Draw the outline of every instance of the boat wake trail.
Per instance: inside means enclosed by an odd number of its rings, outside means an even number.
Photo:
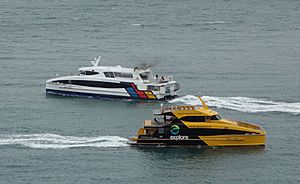
[[[4,135],[0,135],[0,145],[20,145],[31,148],[48,149],[66,149],[71,148],[94,147],[99,148],[104,147],[123,147],[128,146],[128,139],[116,136],[110,136],[88,137],[83,137],[63,136],[54,134],[50,134],[46,133],[47,134],[22,134]]]
[[[254,113],[261,112],[279,112],[290,113],[294,115],[299,115],[300,113],[300,102],[293,103],[281,102],[277,102],[263,99],[244,97],[220,97],[206,96],[202,96],[203,100],[205,100],[209,106],[213,106],[213,107],[229,109],[238,111]],[[192,105],[199,105],[201,104],[199,100],[196,96],[190,95],[188,95],[183,97],[174,99],[168,102],[171,103],[180,103]]]

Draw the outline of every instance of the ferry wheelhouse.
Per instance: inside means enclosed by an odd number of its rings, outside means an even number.
[[[156,100],[176,97],[180,87],[179,83],[173,80],[173,76],[169,76],[165,78],[162,76],[154,75],[150,68],[151,67],[145,67],[127,68],[119,66],[99,66],[100,56],[93,61],[92,62],[93,66],[87,67],[79,68],[80,74],[78,75],[67,76],[54,78],[46,81],[46,93],[67,96],[83,97],[102,98],[116,98],[139,99],[145,99]]]

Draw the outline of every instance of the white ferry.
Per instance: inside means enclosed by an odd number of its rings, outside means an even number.
[[[99,66],[100,56],[94,60],[96,61],[91,61],[94,66],[79,68],[80,74],[78,75],[67,76],[54,78],[46,81],[46,93],[66,96],[96,98],[116,98],[139,99],[147,99],[156,100],[176,97],[180,87],[179,83],[173,80],[173,76],[168,76],[166,79],[162,76],[154,75],[149,66],[145,67],[126,68],[118,65],[116,66]]]

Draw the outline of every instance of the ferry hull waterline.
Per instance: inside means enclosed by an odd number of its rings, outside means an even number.
[[[183,146],[194,145],[211,146],[215,147],[219,146],[223,147],[228,146],[265,146],[266,142],[266,133],[264,129],[258,125],[237,121],[227,120],[220,117],[218,113],[208,108],[204,101],[199,97],[202,103],[203,107],[197,106],[163,106],[158,111],[154,112],[155,117],[154,120],[145,120],[144,127],[139,129],[136,137],[131,138],[131,146]]]
[[[124,87],[116,88],[108,88],[80,86],[81,85],[63,84],[50,82],[46,84],[46,94],[57,95],[75,97],[83,97],[100,99],[103,98],[109,98],[130,99],[136,99],[155,100],[160,99],[158,95],[153,95],[155,94],[151,91],[136,91],[132,88],[130,83],[126,84],[122,83]],[[164,96],[163,99],[168,97],[172,98],[176,96],[177,95],[171,95],[169,96]],[[132,85],[134,85],[133,82]],[[107,83],[110,84],[112,83]]]
[[[165,79],[163,76],[154,75],[149,66],[132,68],[126,68],[119,66],[98,66],[101,57],[99,57],[92,61],[93,66],[89,67],[79,68],[80,75],[59,77],[46,81],[46,94],[76,97],[101,98],[111,98],[132,99],[153,100],[170,99],[176,97],[179,90],[180,90],[180,86],[178,82],[174,81],[172,75]]]
[[[145,139],[140,139],[132,138],[131,141],[131,146],[156,146],[160,145],[160,146],[164,145],[169,146],[206,146],[217,147],[221,146],[222,147],[229,146],[233,147],[234,146],[265,146],[265,142],[266,140],[265,135],[238,135],[240,136],[229,135],[223,136],[225,135],[218,135],[214,136],[198,136],[200,137],[194,139],[190,139],[189,136],[184,140],[178,139]]]

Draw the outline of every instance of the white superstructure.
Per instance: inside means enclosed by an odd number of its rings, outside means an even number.
[[[46,92],[49,94],[55,94],[67,96],[78,96],[98,98],[110,98],[155,99],[171,98],[177,96],[177,92],[180,88],[180,84],[173,80],[172,76],[165,78],[153,74],[149,67],[135,68],[125,68],[118,65],[116,66],[99,66],[100,56],[93,61],[92,62],[93,66],[80,68],[80,74],[78,75],[59,77],[51,79],[46,82]]]

